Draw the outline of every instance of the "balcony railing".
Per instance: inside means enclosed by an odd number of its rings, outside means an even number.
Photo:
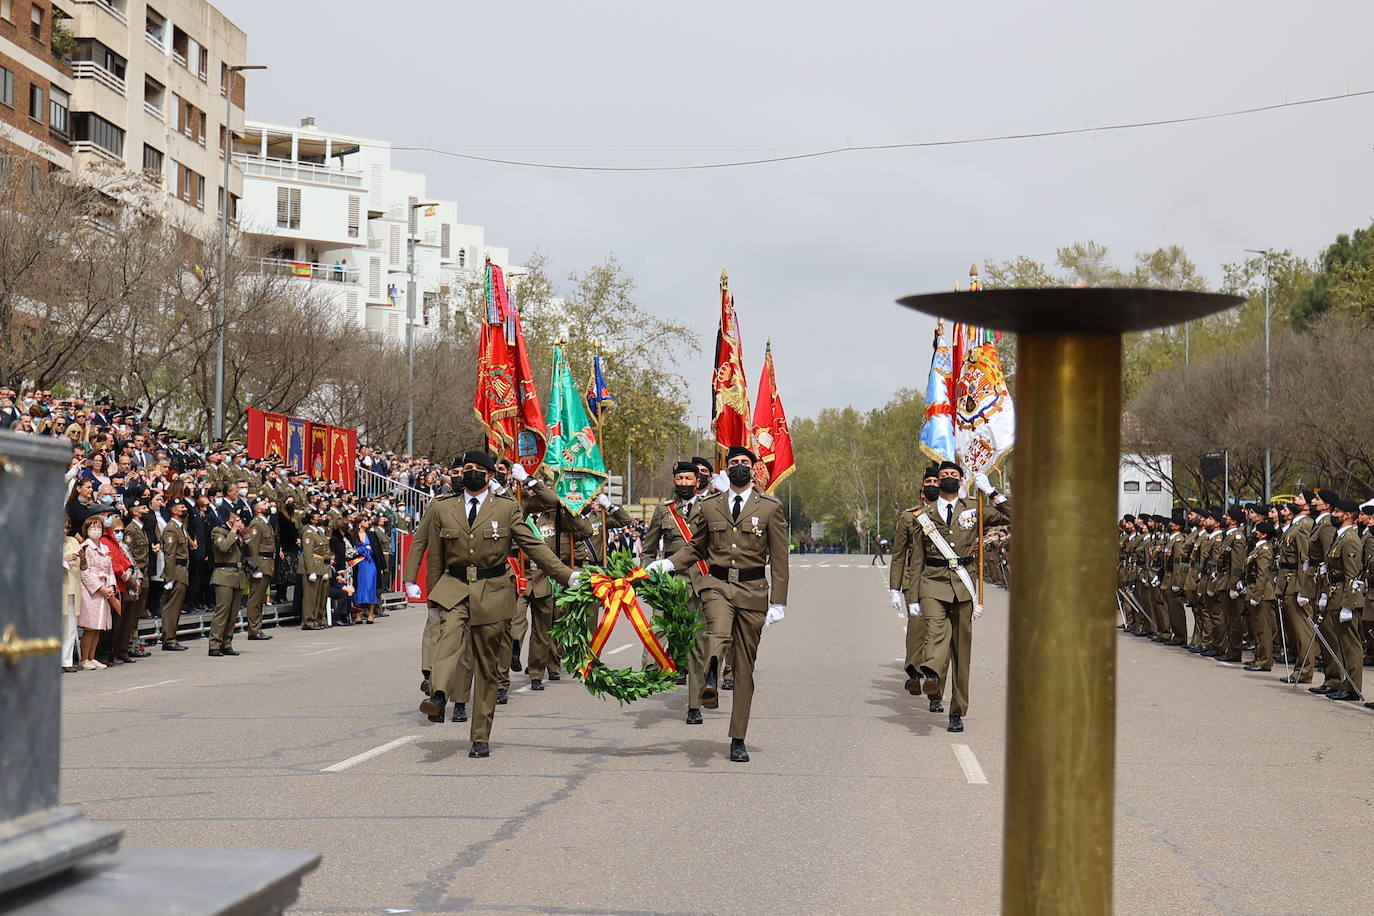
[[[127,16],[110,2],[110,0],[73,0],[73,2],[79,5],[88,5],[97,7],[103,10],[115,19],[122,25],[128,25]]]
[[[362,188],[362,173],[357,171],[334,169],[308,163],[294,162],[241,153],[235,153],[234,160],[245,174],[270,178],[283,179],[342,188]]]
[[[165,54],[167,50],[162,37],[149,32],[145,31],[144,37],[146,42],[160,53]]]
[[[165,121],[165,114],[161,107],[145,100],[143,104],[144,110],[150,115],[160,121]]]
[[[78,79],[92,79],[123,96],[126,91],[125,81],[111,73],[93,61],[75,61],[71,64],[74,77]]]
[[[79,140],[71,144],[73,155],[84,154],[94,155],[112,162],[122,164],[123,160],[103,147],[91,141]]]
[[[188,68],[188,62],[186,56],[180,52],[174,49],[172,52],[172,56],[175,62],[184,68]]]
[[[260,264],[267,273],[340,283],[359,283],[359,269],[342,266],[262,257]]]

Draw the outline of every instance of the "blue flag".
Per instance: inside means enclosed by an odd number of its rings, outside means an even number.
[[[943,321],[937,323],[934,335],[933,350],[928,378],[924,419],[919,438],[921,450],[934,461],[955,460],[956,451],[954,421],[955,410],[952,391],[953,375],[953,361],[950,347],[944,337]]]
[[[587,395],[588,414],[594,419],[599,420],[605,407],[613,405],[614,401],[604,378],[601,357],[598,355],[594,357],[592,378]]]

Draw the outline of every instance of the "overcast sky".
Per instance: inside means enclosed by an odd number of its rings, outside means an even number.
[[[322,128],[473,153],[548,162],[600,165],[663,165],[732,160],[834,147],[1025,132],[1202,114],[1374,88],[1369,47],[1374,7],[1368,0],[1327,0],[1320,8],[1288,2],[1025,3],[995,0],[980,3],[534,2],[291,2],[218,0],[221,9],[248,33],[249,61],[271,69],[249,75],[249,117],[288,124],[313,114]],[[431,193],[458,201],[463,221],[487,226],[490,243],[509,246],[516,261],[539,248],[558,277],[614,254],[638,283],[641,304],[697,328],[704,346],[692,373],[694,409],[706,413],[720,267],[729,267],[739,309],[751,394],[757,383],[766,338],[771,336],[783,401],[794,418],[831,406],[876,407],[902,386],[924,387],[931,323],[892,303],[897,296],[965,284],[969,262],[1027,254],[1048,261],[1057,245],[1091,238],[1108,245],[1124,265],[1136,250],[1181,243],[1210,278],[1247,249],[1271,246],[1313,255],[1336,235],[1372,221],[1368,178],[1374,165],[1374,96],[1196,124],[938,149],[863,152],[799,162],[695,172],[588,173],[489,165],[426,154],[398,154],[398,166],[428,173]]]

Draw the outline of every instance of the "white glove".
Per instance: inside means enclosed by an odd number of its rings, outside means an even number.
[[[174,587],[175,583],[173,581],[169,581],[165,583],[164,590],[170,590]]]
[[[765,628],[784,619],[785,613],[785,605],[775,604],[770,603],[766,613],[764,625]]]
[[[260,579],[264,576],[261,571],[255,571],[252,576],[253,579]]]
[[[609,511],[614,507],[608,496],[603,492],[596,497],[596,503]]]
[[[984,609],[982,605],[975,602],[972,609],[971,618],[973,620],[979,619],[982,615]]]
[[[729,487],[729,480],[724,471],[718,471],[711,479],[710,483],[713,488],[720,492],[725,492]]]
[[[427,613],[428,619],[436,623],[440,623],[442,620],[440,608],[431,606],[428,609]]]
[[[317,581],[318,575],[314,573],[310,573],[308,576],[308,581],[313,582]]]
[[[497,495],[502,495],[506,492],[506,488],[493,478],[490,480],[488,485],[490,490]]]
[[[1318,573],[1324,576],[1328,574],[1328,568],[1326,563],[1322,563],[1318,568]]]
[[[1237,595],[1244,594],[1246,590],[1246,584],[1242,581],[1237,583],[1234,590],[1236,591]]]
[[[421,600],[421,590],[417,583],[410,582],[405,583],[405,589],[408,599],[415,601]]]
[[[571,574],[569,579],[568,586],[570,588],[576,588],[583,577],[582,571],[578,570],[574,570]]]
[[[1252,606],[1258,606],[1260,603],[1260,601],[1252,598],[1253,599],[1249,599],[1249,604]]]
[[[1319,595],[1318,606],[1320,610],[1325,610],[1330,597],[1326,594]]]
[[[1339,621],[1343,623],[1350,622],[1353,618],[1353,610],[1349,609],[1341,609],[1339,616]]]
[[[1181,587],[1176,585],[1175,585],[1171,587],[1172,591],[1176,593],[1181,591]]]
[[[1148,586],[1148,582],[1146,578],[1142,577],[1139,580],[1141,584],[1147,584]]]
[[[670,559],[663,558],[652,562],[646,567],[646,571],[651,575],[656,572],[672,573],[674,569],[674,565]]]
[[[529,478],[529,474],[522,464],[516,463],[512,465],[510,475],[515,480],[522,483]]]
[[[1215,591],[1211,590],[1207,590],[1206,593],[1209,597],[1213,597],[1216,595]]]
[[[1235,589],[1228,590],[1228,595],[1231,599],[1235,599],[1239,597],[1239,592]]]
[[[907,606],[908,615],[912,617],[921,617],[922,615],[921,608],[919,603],[912,603]]]
[[[1307,597],[1302,595],[1298,595],[1296,599],[1296,603],[1300,606],[1305,606],[1309,604],[1311,600]]]
[[[991,496],[995,491],[986,474],[981,472],[974,474],[973,480],[976,488],[985,494]]]
[[[904,597],[902,591],[893,589],[895,590],[890,590],[890,601],[894,610],[900,612],[904,603]]]
[[[1153,587],[1157,587],[1160,585],[1160,581],[1158,577],[1153,577],[1149,584]]]

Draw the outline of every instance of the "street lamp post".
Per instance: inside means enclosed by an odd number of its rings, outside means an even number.
[[[1271,387],[1270,339],[1271,333],[1271,292],[1272,288],[1271,265],[1272,249],[1246,249],[1247,252],[1261,254],[1265,259],[1264,354],[1264,393],[1266,417],[1270,409]],[[1269,503],[1272,497],[1272,453],[1266,436],[1264,475],[1264,502]]]
[[[222,202],[221,206],[217,317],[217,335],[215,381],[215,399],[213,421],[213,439],[222,439],[224,434],[224,390],[225,328],[227,309],[227,285],[226,281],[229,210],[231,197],[229,187],[230,166],[232,151],[232,92],[234,75],[243,71],[268,69],[265,65],[238,65],[226,67],[227,81],[225,88],[226,105],[224,122],[225,140],[222,180]]]
[[[436,206],[434,202],[418,202],[409,205],[407,223],[408,245],[408,273],[406,334],[407,396],[406,453],[413,456],[414,452],[414,396],[413,392],[414,380],[414,328],[416,307],[417,287],[415,276],[415,251],[418,226],[416,213],[419,209]]]

